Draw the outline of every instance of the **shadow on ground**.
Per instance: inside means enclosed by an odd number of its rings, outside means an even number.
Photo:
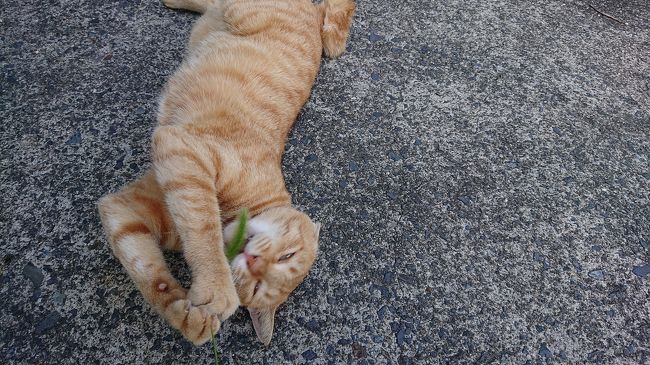
[[[441,363],[578,363],[637,364],[650,362],[650,206],[650,9],[644,0],[628,1],[419,1],[360,1],[347,54],[337,61],[324,60],[314,91],[288,141],[284,163],[287,182],[295,202],[323,224],[320,256],[313,272],[280,312],[273,344],[266,350],[255,341],[251,325],[241,310],[218,334],[223,364],[336,363],[378,364]],[[209,346],[193,347],[152,313],[107,248],[94,205],[97,198],[138,177],[149,165],[149,139],[155,120],[155,104],[162,85],[180,61],[194,15],[165,9],[157,1],[32,1],[4,2],[0,11],[0,152],[0,241],[0,357],[4,363],[211,363]],[[589,4],[622,22],[600,16]]]

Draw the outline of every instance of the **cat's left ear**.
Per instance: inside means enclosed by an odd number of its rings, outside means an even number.
[[[272,337],[274,329],[274,320],[275,314],[277,307],[271,307],[273,308],[258,309],[248,308],[249,313],[253,324],[254,329],[259,340],[266,346],[270,344]]]

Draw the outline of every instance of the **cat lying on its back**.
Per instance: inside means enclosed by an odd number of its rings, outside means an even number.
[[[271,339],[275,312],[308,273],[316,255],[319,226],[292,206],[281,172],[281,159],[287,134],[308,97],[320,64],[321,53],[335,57],[343,52],[355,6],[352,0],[328,0],[317,6],[307,0],[163,0],[168,7],[191,10],[203,14],[193,28],[185,61],[168,82],[159,105],[159,125],[153,134],[153,168],[141,178],[117,193],[105,196],[99,202],[100,215],[113,251],[149,303],[174,327],[195,344],[203,344],[241,304],[248,307],[258,338],[267,345]],[[246,248],[229,266],[224,254],[224,246],[232,237],[237,213],[244,206],[251,212]],[[192,283],[189,291],[182,287],[170,273],[162,255],[162,249],[181,250],[192,271]]]

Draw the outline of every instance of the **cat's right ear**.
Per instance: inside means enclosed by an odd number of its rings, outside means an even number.
[[[276,307],[271,308],[259,309],[248,308],[249,313],[253,324],[253,327],[259,340],[266,346],[270,344],[273,333],[274,327],[274,319],[275,315]]]
[[[316,241],[318,241],[321,227],[321,223],[314,223],[315,229],[315,237]]]
[[[320,234],[320,227],[323,226],[319,223],[314,223],[314,227],[316,227],[316,237],[317,239]]]

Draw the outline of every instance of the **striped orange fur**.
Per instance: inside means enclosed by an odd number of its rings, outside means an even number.
[[[270,343],[275,310],[306,276],[316,257],[319,226],[293,207],[284,183],[280,164],[288,132],[309,94],[319,68],[321,54],[337,58],[344,50],[355,6],[352,0],[329,0],[316,6],[308,0],[163,0],[165,6],[203,13],[192,29],[185,60],[167,83],[160,100],[157,126],[152,139],[153,168],[141,178],[118,192],[103,197],[98,205],[104,228],[113,251],[151,306],[194,344],[205,343],[212,332],[242,304],[248,308],[258,337],[266,344]],[[232,239],[238,211],[248,207],[252,217],[248,226],[248,242],[244,251],[229,265],[224,255],[224,246]],[[189,290],[182,287],[170,273],[162,255],[164,249],[181,250],[192,272],[192,284]]]

